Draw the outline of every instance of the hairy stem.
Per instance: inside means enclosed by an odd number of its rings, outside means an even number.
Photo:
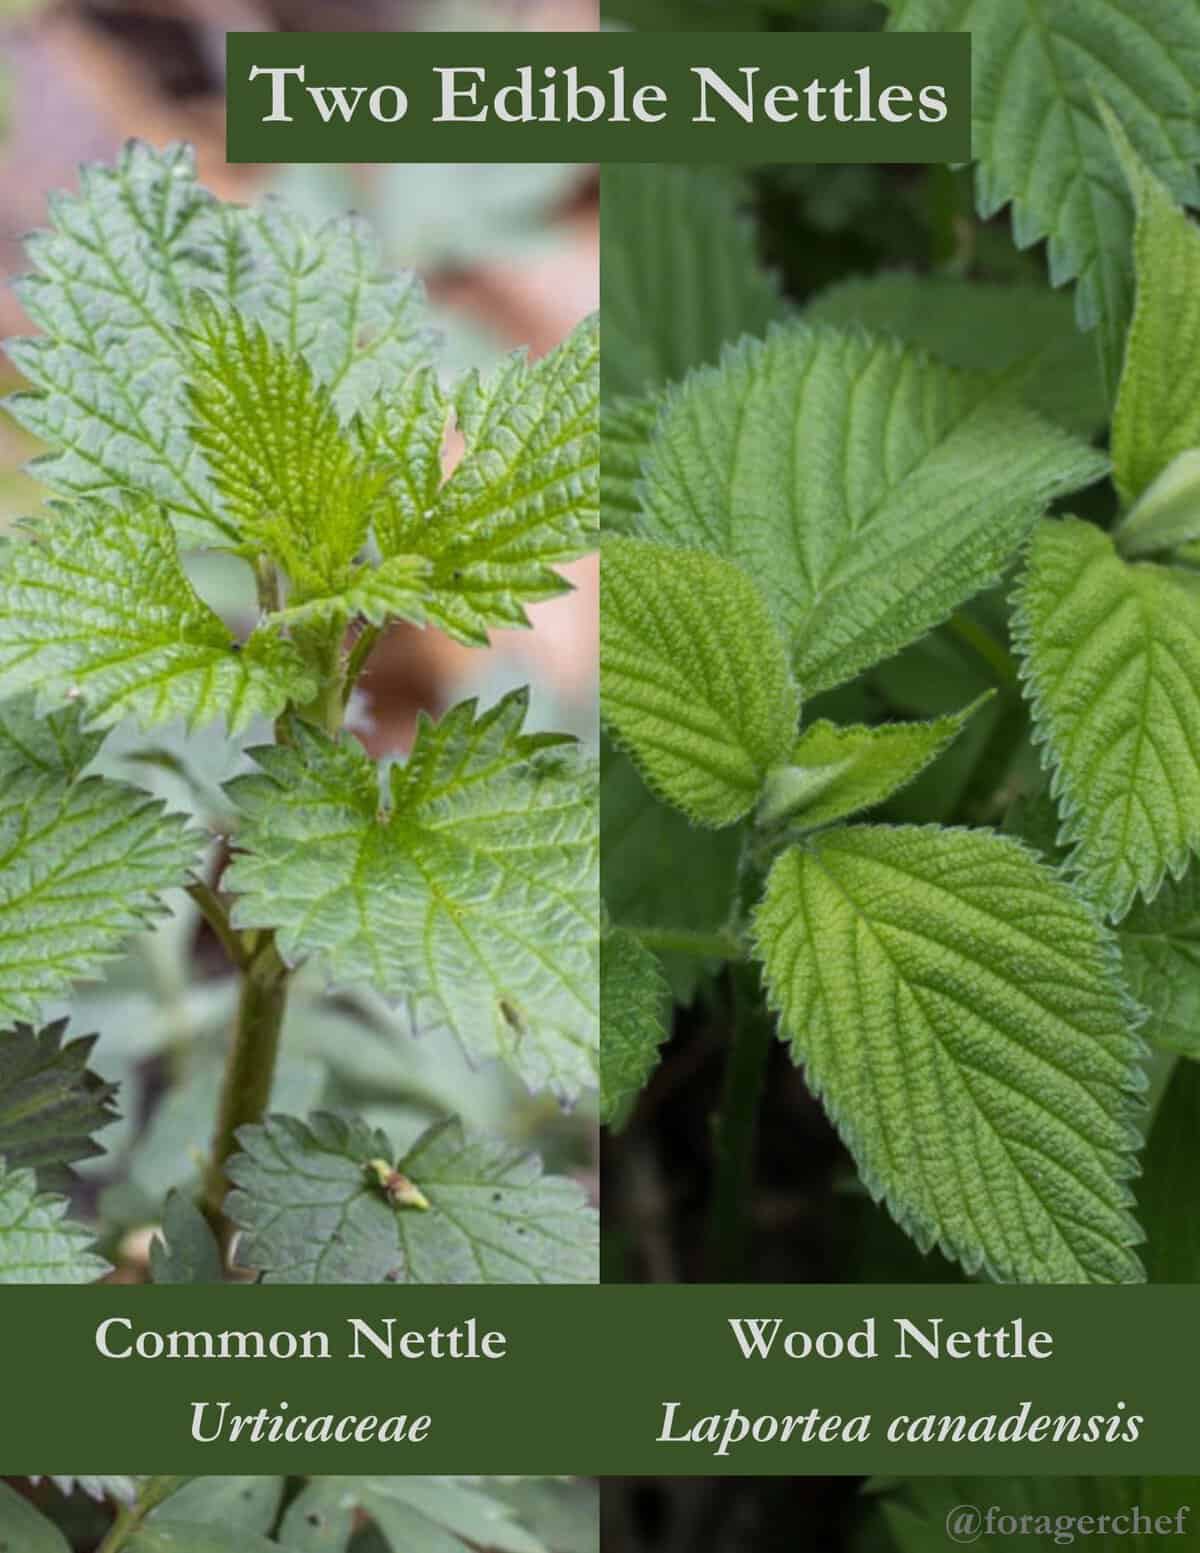
[[[347,663],[343,698],[348,699],[370,656],[382,633],[381,627],[366,625],[361,631],[350,652]]]
[[[96,1553],[117,1553],[126,1546],[129,1539],[141,1526],[149,1514],[178,1490],[189,1479],[177,1475],[150,1478],[140,1492],[134,1505],[121,1507],[116,1519],[98,1548]]]
[[[1000,684],[1008,689],[1019,690],[1020,680],[1016,662],[1006,647],[982,626],[963,611],[959,611],[952,616],[948,623],[950,631],[972,649],[992,670]]]
[[[247,946],[242,936],[231,924],[226,906],[216,891],[205,880],[196,880],[187,887],[187,891],[218,939],[232,963],[240,969],[246,969],[249,963],[249,956]]]
[[[731,975],[734,1032],[714,1134],[716,1178],[710,1214],[708,1260],[712,1282],[735,1282],[744,1276],[745,1254],[749,1236],[749,1199],[753,1178],[759,1113],[774,1025],[772,1017],[762,1004],[755,970],[745,965],[732,968]]]
[[[224,1241],[228,1239],[229,1229],[222,1210],[230,1187],[226,1172],[227,1162],[237,1147],[236,1134],[241,1127],[261,1122],[269,1104],[287,998],[289,974],[276,948],[273,935],[267,934],[243,977],[237,1021],[226,1065],[210,1159],[204,1182],[202,1203],[205,1212]]]

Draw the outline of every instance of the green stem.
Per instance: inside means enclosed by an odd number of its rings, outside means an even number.
[[[736,1282],[744,1276],[745,1253],[749,1237],[749,1198],[753,1178],[759,1114],[774,1024],[762,1001],[756,974],[750,966],[739,966],[732,973],[734,1031],[714,1137],[716,1176],[710,1219],[708,1258],[712,1282]]]
[[[659,953],[680,953],[704,959],[738,962],[746,958],[745,947],[731,932],[709,932],[635,927],[630,930],[646,949]]]
[[[948,624],[951,631],[989,665],[1002,685],[1015,690],[1019,690],[1020,680],[1016,662],[1006,647],[977,622],[960,610],[952,616]]]
[[[227,1162],[237,1148],[236,1134],[241,1127],[260,1123],[267,1110],[273,1084],[288,991],[289,973],[276,949],[273,934],[267,934],[243,977],[236,1027],[226,1064],[215,1132],[203,1189],[202,1207],[224,1240],[230,1232],[222,1211],[230,1186],[226,1173]]]
[[[357,638],[350,652],[347,663],[343,698],[347,701],[370,656],[382,633],[381,627],[366,625]]]
[[[133,1506],[122,1506],[116,1519],[98,1548],[96,1553],[117,1553],[125,1547],[131,1535],[139,1529],[147,1517],[155,1508],[173,1495],[188,1479],[183,1476],[152,1477],[140,1492],[138,1499]]]
[[[242,935],[232,926],[226,906],[217,893],[206,881],[197,879],[187,887],[187,891],[224,948],[232,963],[240,969],[247,969],[249,962],[249,953]]]

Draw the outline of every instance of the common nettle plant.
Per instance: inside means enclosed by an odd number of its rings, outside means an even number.
[[[0,1549],[5,1553],[67,1553],[82,1546],[106,1553],[262,1553],[276,1548],[302,1553],[403,1553],[414,1548],[434,1548],[450,1553],[486,1548],[497,1553],[590,1553],[598,1544],[598,1513],[594,1485],[562,1479],[374,1476],[291,1478],[263,1477],[55,1477],[52,1482],[62,1497],[42,1508],[13,1486],[0,1483]]]
[[[276,204],[240,209],[200,189],[189,152],[130,145],[116,166],[85,169],[80,194],[54,202],[52,229],[33,238],[22,300],[41,333],[8,349],[30,386],[9,409],[50,448],[36,468],[57,499],[6,543],[0,561],[0,1014],[13,1024],[0,1047],[0,1281],[85,1281],[104,1269],[52,1190],[113,1115],[112,1087],[87,1071],[89,1042],[41,1012],[173,902],[208,919],[236,983],[222,1083],[208,1091],[210,1148],[198,1192],[171,1199],[155,1266],[159,1278],[220,1277],[219,1241],[241,1229],[237,1265],[267,1281],[574,1281],[594,1277],[595,1218],[571,1180],[546,1175],[524,1149],[472,1134],[447,1114],[399,1156],[391,1138],[357,1114],[272,1115],[297,1085],[276,1072],[289,998],[339,995],[309,1020],[307,1056],[352,1056],[368,1092],[383,1059],[344,1015],[370,1006],[375,1028],[461,1050],[473,1065],[505,1064],[526,1090],[572,1104],[596,1082],[598,938],[596,796],[593,767],[569,737],[525,731],[525,693],[420,719],[407,757],[377,764],[343,723],[379,636],[396,620],[438,628],[473,646],[567,586],[553,567],[588,550],[596,521],[598,349],[594,319],[536,363],[516,353],[491,376],[442,385],[417,281],[381,273],[366,231],[350,219],[314,229]],[[196,561],[216,557],[254,581],[258,623],[240,640],[193,581]],[[192,824],[112,772],[164,767],[201,794]],[[442,457],[452,427],[465,449],[449,478]],[[411,1067],[413,1095],[429,1087],[428,1049]],[[171,988],[172,1018],[192,990]],[[139,1017],[115,998],[114,1020]]]
[[[714,1233],[719,1271],[736,1272],[759,1087],[773,1027],[825,1105],[868,1188],[916,1242],[1002,1281],[1123,1283],[1143,1278],[1131,1187],[1144,1125],[1147,1045],[1200,1057],[1200,983],[1195,955],[1200,836],[1200,233],[1103,102],[1088,99],[1088,156],[1126,184],[1134,221],[1128,247],[1122,217],[1083,237],[1095,247],[1078,304],[1100,326],[1101,372],[1057,297],[1032,287],[982,287],[952,276],[889,276],[837,286],[791,316],[733,214],[730,185],[670,169],[623,170],[606,189],[612,249],[605,254],[605,352],[602,712],[618,753],[605,773],[604,1098],[608,1119],[621,1122],[655,1065],[669,992],[686,1002],[714,966],[728,963],[740,1009],[717,1128]],[[699,233],[725,215],[690,273],[708,278],[720,302],[697,333],[683,293],[658,329],[645,327],[666,261],[638,262],[675,219]],[[958,697],[934,718],[861,721],[842,715],[882,685],[899,704]],[[1122,335],[1107,453],[1095,445],[1117,321]],[[902,823],[904,790],[920,777],[944,823]],[[1079,228],[1079,210],[1063,208],[1050,256],[1058,278]],[[981,179],[985,210],[1008,192],[985,138]],[[1187,167],[1159,158],[1194,199],[1195,133]],[[1125,266],[1137,297],[1130,317],[1120,300]],[[1034,236],[1028,205],[1017,205],[1018,238]],[[663,211],[657,230],[629,217]]]

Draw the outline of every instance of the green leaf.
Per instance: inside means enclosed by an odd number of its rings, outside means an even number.
[[[344,1553],[354,1528],[357,1515],[357,1502],[353,1479],[315,1478],[304,1486],[285,1511],[279,1534],[280,1546],[290,1553]]]
[[[1200,122],[1195,111],[1195,83],[1200,77],[1200,10],[1171,0],[1009,0],[891,0],[891,28],[916,32],[970,31],[973,51],[973,138],[978,209],[987,218],[1011,202],[1013,233],[1019,248],[1046,240],[1052,284],[1078,279],[1076,305],[1081,326],[1100,324],[1100,349],[1108,387],[1115,385],[1131,303],[1133,211],[1098,104],[1105,100],[1118,115],[1139,155],[1160,174],[1178,199],[1193,204],[1200,195],[1195,165],[1200,159]]]
[[[154,1284],[187,1284],[220,1283],[224,1277],[222,1256],[210,1226],[189,1195],[177,1188],[167,1194],[163,1210],[162,1236],[151,1241],[149,1260]]]
[[[428,1199],[429,1210],[393,1206],[371,1163],[394,1158],[388,1138],[357,1120],[317,1113],[308,1122],[273,1116],[264,1126],[243,1128],[238,1137],[243,1151],[231,1160],[228,1173],[236,1188],[227,1201],[226,1212],[242,1229],[238,1259],[269,1283],[582,1283],[596,1279],[596,1220],[579,1188],[566,1178],[543,1176],[538,1159],[509,1145],[465,1135],[457,1122],[442,1123],[426,1132],[396,1166]]]
[[[1115,483],[1126,507],[1135,504],[1178,456],[1200,448],[1200,231],[1175,202],[1167,188],[1140,162],[1114,119],[1109,121],[1138,212],[1135,235],[1136,304],[1128,333],[1111,437]],[[1146,521],[1131,513],[1122,528],[1122,546],[1147,548]],[[1199,522],[1181,538],[1196,538]]]
[[[203,1522],[165,1518],[145,1521],[124,1544],[127,1553],[277,1553],[277,1545],[262,1536],[250,1534],[242,1530],[228,1531]]]
[[[971,1272],[982,1268],[1006,1282],[1133,1282],[1141,1277],[1128,1185],[1139,1141],[1134,1094],[1143,1084],[1134,1009],[1119,980],[1112,938],[1068,886],[1018,844],[988,832],[914,827],[849,827],[826,832],[776,861],[754,926],[771,1002],[811,1088],[822,1096],[868,1187],[925,1250],[936,1244]]]
[[[636,399],[623,398],[604,405],[601,428],[601,522],[604,533],[634,531],[640,506],[639,487],[643,463],[648,453],[658,412],[657,402],[652,398]]]
[[[265,618],[268,626],[334,626],[341,628],[351,619],[358,617],[379,626],[398,619],[422,625],[428,620],[426,601],[430,564],[420,557],[395,555],[376,565],[366,561],[348,568],[341,579],[324,592],[307,593],[303,600]]]
[[[1150,1014],[1142,1033],[1151,1043],[1200,1060],[1200,867],[1192,865],[1179,881],[1166,879],[1150,904],[1138,900],[1119,924],[1118,935],[1125,979],[1135,1000]]]
[[[345,219],[319,227],[269,200],[252,210],[219,203],[197,185],[191,150],[177,145],[159,153],[137,142],[128,144],[115,167],[85,167],[79,195],[52,201],[52,229],[31,239],[28,251],[36,272],[21,284],[22,301],[42,336],[10,345],[8,353],[36,390],[11,401],[16,418],[55,451],[38,464],[39,477],[59,492],[110,497],[132,488],[157,498],[187,541],[220,545],[237,542],[237,531],[190,429],[187,383],[192,366],[189,303],[198,290],[262,323],[273,340],[304,356],[345,417],[392,391],[427,353],[429,343],[419,282],[383,276],[366,225]]]
[[[724,931],[734,909],[743,832],[739,826],[716,832],[695,830],[683,814],[653,797],[627,756],[607,744],[602,747],[600,801],[603,824],[602,889],[607,910],[615,923],[683,941],[713,938]],[[705,967],[712,963],[701,956],[663,949],[659,956],[678,1002],[690,1005]]]
[[[0,833],[0,1018],[35,1019],[42,1003],[117,954],[123,942],[160,912],[162,893],[183,883],[199,853],[201,837],[187,829],[184,817],[164,815],[162,806],[126,785],[96,777],[79,778],[75,768],[91,742],[78,732],[78,712],[61,715],[53,721],[61,736],[65,770],[52,765],[50,738],[40,748],[41,764],[17,764],[19,745],[31,746],[32,707],[24,696],[0,706]]]
[[[227,1531],[237,1531],[244,1534],[269,1534],[275,1523],[285,1486],[283,1478],[276,1476],[219,1476],[207,1475],[187,1481],[151,1512],[146,1520],[155,1527],[183,1522],[193,1525],[216,1525]]]
[[[796,678],[805,697],[842,682],[920,636],[997,577],[1040,513],[1054,497],[1099,478],[1106,462],[1086,445],[1000,394],[990,379],[949,369],[908,348],[861,334],[797,325],[773,330],[765,342],[745,342],[716,368],[698,372],[670,397],[648,462],[642,525],[645,535],[660,542],[712,551],[741,566],[759,586],[791,640]]]
[[[791,827],[813,830],[877,805],[909,783],[947,748],[980,705],[989,698],[985,695],[961,712],[926,723],[838,726],[824,719],[809,726],[797,741],[789,764],[776,769],[767,783],[758,817],[760,825],[786,820]]]
[[[0,1553],[70,1553],[70,1547],[62,1533],[23,1497],[7,1484],[0,1482]]]
[[[209,460],[214,484],[235,524],[239,545],[251,558],[264,550],[285,567],[298,603],[311,592],[325,593],[339,587],[366,539],[371,515],[382,481],[381,474],[368,468],[357,446],[340,427],[330,390],[318,380],[306,359],[272,342],[261,325],[249,321],[235,309],[220,309],[202,297],[193,309],[192,340],[195,359],[189,391],[193,436]]]
[[[1139,1216],[1148,1236],[1144,1256],[1149,1282],[1193,1284],[1200,1282],[1200,1220],[1194,1210],[1195,1147],[1200,1121],[1200,1063],[1185,1060],[1177,1062],[1151,1127],[1137,1191]]]
[[[662,1014],[668,1001],[667,988],[657,961],[630,932],[619,928],[606,935],[601,944],[601,1119],[610,1124],[622,1113],[625,1104],[642,1091],[659,1060],[659,1049],[668,1035]]]
[[[1074,845],[1070,866],[1104,911],[1117,921],[1127,912],[1137,892],[1152,900],[1167,874],[1179,877],[1200,845],[1200,601],[1162,567],[1122,562],[1107,534],[1075,519],[1039,525],[1016,598],[1014,638],[1021,656],[1037,737],[1043,742],[1063,823],[1060,841]]]
[[[1077,329],[1071,299],[1038,286],[989,284],[947,276],[891,273],[841,282],[821,292],[805,306],[806,321],[844,327],[856,324],[874,333],[885,334],[924,349],[950,366],[993,373],[1017,396],[1051,420],[1089,437],[1108,421],[1108,406],[1098,368],[1094,343]]]
[[[741,213],[742,191],[737,179],[726,172],[653,164],[614,164],[606,167],[601,182],[601,222],[605,234],[601,286],[603,320],[602,371],[604,396],[637,395],[681,379],[695,367],[717,362],[721,346],[746,334],[760,334],[786,310],[775,280],[756,257],[753,229]]]
[[[143,728],[184,716],[191,727],[223,717],[234,734],[254,716],[276,717],[290,699],[302,703],[316,693],[316,682],[295,647],[274,632],[260,629],[239,645],[218,615],[200,598],[181,568],[171,527],[158,508],[143,500],[119,504],[81,503],[28,525],[29,537],[0,551],[0,681],[6,694],[36,687],[42,707],[79,700],[92,726],[107,726],[131,715]]]
[[[115,1087],[88,1069],[87,1062],[97,1039],[95,1035],[64,1042],[68,1022],[65,1018],[38,1030],[22,1022],[0,1036],[0,1154],[9,1169],[35,1168],[42,1189],[63,1188],[70,1174],[63,1167],[104,1152],[92,1135],[116,1121]]]
[[[638,539],[612,538],[604,546],[600,645],[602,713],[611,730],[634,756],[651,786],[699,823],[719,827],[733,823],[754,807],[768,770],[788,755],[800,710],[784,644],[759,590],[743,572],[718,556],[660,546]]]
[[[429,506],[433,482],[432,441],[427,440],[415,473],[403,469],[411,416],[390,432],[393,464],[401,466],[375,528],[384,554],[417,554],[432,562],[428,613],[448,632],[467,642],[485,642],[488,627],[528,625],[524,605],[560,595],[568,586],[553,567],[578,557],[594,545],[599,513],[598,317],[586,319],[554,350],[532,363],[516,352],[486,384],[474,373],[460,383],[453,402],[458,426],[467,447],[463,457]],[[444,426],[443,411],[435,410],[427,437]],[[387,461],[387,447],[376,437],[375,458]]]
[[[497,1553],[548,1553],[542,1542],[515,1522],[511,1508],[481,1488],[450,1478],[412,1477],[370,1477],[344,1480],[363,1510],[374,1520],[395,1553],[418,1549],[423,1553],[469,1553],[472,1548],[486,1548]]]
[[[39,1192],[33,1170],[11,1170],[0,1160],[0,1284],[78,1284],[95,1282],[110,1270],[107,1263],[93,1253],[93,1234],[67,1218],[68,1204],[65,1199]]]
[[[289,962],[317,953],[336,982],[365,981],[405,1003],[414,1031],[450,1029],[474,1058],[502,1058],[533,1088],[548,1086],[567,1096],[594,1082],[597,1043],[598,849],[594,769],[556,737],[521,733],[528,697],[519,691],[478,717],[474,701],[457,706],[436,725],[422,717],[407,764],[391,766],[385,778],[355,740],[335,743],[313,729],[295,724],[292,744],[255,750],[263,774],[238,778],[227,789],[245,818],[235,859],[223,881],[238,897],[233,915],[237,927],[272,927]]]

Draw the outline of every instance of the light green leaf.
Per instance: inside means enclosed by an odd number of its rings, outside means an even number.
[[[946,749],[987,696],[983,697],[961,712],[926,723],[838,726],[824,719],[808,726],[796,744],[789,764],[777,768],[768,780],[758,815],[760,825],[787,821],[790,826],[812,831],[880,803],[911,781]]]
[[[989,832],[915,827],[844,827],[826,832],[777,860],[754,924],[771,1002],[812,1090],[822,1096],[868,1187],[924,1249],[936,1244],[972,1272],[982,1267],[1000,1280],[1057,1283],[1137,1281],[1141,1276],[1128,1185],[1139,1143],[1134,1092],[1144,1085],[1134,1009],[1119,980],[1112,938],[1063,880],[1017,843]]]
[[[79,1284],[95,1282],[110,1270],[107,1263],[93,1253],[93,1234],[66,1218],[70,1207],[64,1198],[40,1193],[33,1170],[11,1170],[0,1160],[0,1284]]]
[[[403,381],[430,346],[420,287],[414,279],[384,277],[365,224],[344,220],[316,228],[269,200],[254,210],[221,204],[197,185],[191,150],[176,145],[160,153],[136,141],[127,145],[116,166],[83,169],[80,194],[52,201],[52,229],[31,239],[28,249],[35,272],[21,284],[22,300],[42,336],[10,345],[9,354],[35,388],[11,401],[16,417],[55,451],[38,465],[38,476],[60,492],[111,497],[131,488],[158,498],[186,539],[205,544],[237,543],[236,528],[191,432],[186,386],[192,363],[188,327],[190,298],[197,289],[261,322],[273,340],[302,355],[333,394],[342,415],[365,408]]]
[[[604,547],[600,647],[602,713],[611,730],[634,756],[651,786],[699,823],[719,828],[737,821],[754,806],[769,768],[785,758],[795,735],[800,702],[790,674],[786,649],[760,591],[744,573],[718,556],[671,548],[629,538],[611,538]]]
[[[372,1477],[344,1480],[357,1497],[359,1505],[377,1524],[395,1553],[418,1549],[423,1553],[469,1553],[472,1548],[486,1548],[497,1553],[549,1553],[541,1541],[516,1523],[511,1508],[479,1487],[449,1478],[413,1477]]]
[[[579,1188],[566,1178],[543,1176],[538,1159],[506,1144],[465,1135],[457,1122],[442,1123],[426,1132],[396,1166],[429,1200],[428,1210],[392,1205],[371,1162],[394,1158],[388,1138],[357,1120],[317,1114],[308,1122],[273,1116],[264,1126],[244,1128],[238,1137],[243,1151],[231,1160],[228,1173],[236,1188],[227,1201],[226,1212],[243,1230],[238,1252],[239,1261],[269,1283],[582,1283],[596,1280],[596,1219]]]
[[[1200,1218],[1194,1210],[1195,1151],[1200,1122],[1200,1064],[1190,1059],[1177,1062],[1152,1124],[1137,1190],[1139,1215],[1148,1236],[1144,1257],[1150,1283],[1200,1284]]]
[[[22,1023],[0,1034],[0,1154],[9,1169],[34,1168],[42,1189],[62,1188],[70,1173],[63,1167],[104,1152],[92,1135],[116,1121],[115,1088],[89,1069],[87,1063],[97,1039],[96,1035],[64,1042],[68,1022],[64,1018],[39,1030]]]
[[[28,1501],[7,1484],[0,1482],[0,1553],[71,1553],[70,1546],[60,1531]]]
[[[150,1245],[150,1264],[154,1284],[188,1284],[221,1283],[224,1276],[222,1257],[211,1227],[190,1196],[177,1188],[167,1194],[163,1209],[162,1236],[156,1236]]]
[[[1200,845],[1200,601],[1162,567],[1120,560],[1108,535],[1076,519],[1039,525],[1016,599],[1013,636],[1020,653],[1037,736],[1043,743],[1063,823],[1059,841],[1075,846],[1070,863],[1082,884],[1114,921],[1125,915],[1138,891],[1151,900],[1168,874],[1179,877]]]
[[[694,943],[722,937],[734,909],[743,833],[741,826],[718,832],[695,830],[683,814],[654,797],[627,756],[606,743],[602,748],[600,806],[603,822],[602,889],[607,910],[616,924],[657,933],[663,942]],[[691,1004],[703,973],[713,960],[677,949],[661,948],[658,952],[676,998],[682,1004]]]
[[[1200,449],[1190,449],[1177,455],[1145,491],[1116,531],[1116,541],[1122,552],[1131,557],[1152,556],[1165,551],[1178,551],[1177,559],[1196,565],[1195,543],[1200,537]]]
[[[643,947],[632,933],[618,928],[607,934],[601,944],[601,1119],[610,1124],[620,1115],[626,1102],[640,1093],[659,1060],[659,1049],[668,1035],[663,1015],[669,1000],[667,988],[656,958]]]
[[[651,164],[606,165],[601,183],[601,221],[605,236],[601,286],[603,320],[602,370],[604,397],[641,394],[682,378],[693,368],[717,362],[721,346],[746,334],[760,334],[786,310],[776,283],[755,254],[753,229],[741,213],[742,191],[737,178],[724,171]]]
[[[1200,9],[1169,0],[973,0],[891,0],[891,28],[908,31],[970,31],[973,51],[973,138],[978,208],[988,218],[1011,202],[1014,239],[1023,248],[1046,239],[1052,283],[1077,279],[1077,313],[1084,328],[1100,323],[1100,351],[1109,388],[1116,384],[1131,303],[1133,211],[1098,104],[1106,100],[1122,123],[1140,156],[1159,173],[1177,198],[1194,204],[1200,193],[1195,167],[1200,158],[1200,122],[1195,109],[1195,83],[1200,77]]]
[[[306,593],[305,599],[265,618],[268,626],[319,626],[333,624],[340,627],[357,616],[378,626],[397,619],[424,625],[427,619],[426,599],[430,566],[423,558],[395,554],[377,565],[366,561],[348,568],[340,581],[332,584],[327,592]]]
[[[222,716],[235,733],[256,714],[274,718],[291,699],[303,704],[316,692],[316,682],[295,647],[274,632],[260,629],[240,646],[217,614],[200,598],[180,567],[171,526],[150,502],[129,501],[117,506],[88,501],[29,524],[29,537],[0,551],[0,683],[8,694],[34,687],[45,708],[79,700],[92,726],[106,726],[131,715],[145,728],[183,715],[193,727]]]
[[[597,1043],[598,849],[594,768],[555,736],[522,734],[528,696],[519,691],[478,717],[474,701],[457,706],[436,725],[422,717],[408,763],[391,767],[385,779],[355,740],[334,743],[314,729],[295,724],[292,744],[255,751],[263,774],[238,778],[227,788],[246,820],[223,884],[238,896],[234,916],[238,927],[274,927],[286,959],[318,954],[336,982],[365,981],[406,1004],[414,1032],[450,1029],[474,1058],[502,1058],[531,1086],[573,1095],[594,1082]]]
[[[1094,342],[1077,328],[1070,298],[1038,286],[990,284],[946,276],[891,273],[841,282],[817,294],[804,308],[806,321],[844,327],[854,324],[923,348],[950,366],[993,373],[1017,396],[1050,419],[1089,437],[1108,421],[1108,405],[1100,377]]]
[[[1115,483],[1127,508],[1138,501],[1176,458],[1200,448],[1200,231],[1173,199],[1170,192],[1137,157],[1115,120],[1110,119],[1111,131],[1136,203],[1137,218],[1134,243],[1136,304],[1129,328],[1113,421],[1111,443]],[[1144,519],[1130,513],[1122,529],[1122,548],[1147,548]],[[1200,531],[1200,519],[1181,538],[1194,538]]]
[[[654,399],[623,399],[604,403],[601,419],[601,521],[604,532],[634,531],[640,504],[638,489],[644,460],[648,452],[659,407]]]
[[[200,297],[190,315],[194,360],[188,392],[193,437],[208,459],[214,484],[236,526],[239,546],[251,558],[265,550],[287,571],[295,601],[339,588],[366,539],[371,513],[382,483],[382,473],[369,469],[357,446],[339,424],[330,390],[317,379],[305,358],[272,342],[262,327],[231,308],[223,309]]]
[[[286,1510],[279,1534],[280,1546],[290,1553],[344,1553],[354,1528],[357,1515],[357,1502],[353,1479],[315,1478],[305,1485]]]
[[[155,1527],[183,1522],[193,1525],[220,1526],[224,1531],[268,1535],[274,1525],[285,1486],[283,1478],[276,1476],[227,1476],[205,1475],[186,1482],[151,1512],[147,1519]]]
[[[128,1553],[276,1553],[277,1545],[262,1536],[250,1534],[242,1530],[228,1531],[201,1521],[165,1519],[147,1520],[125,1543]]]
[[[125,785],[97,777],[79,778],[71,768],[90,743],[77,732],[77,713],[57,718],[68,770],[53,768],[48,741],[41,750],[42,764],[21,765],[14,755],[20,744],[30,745],[31,708],[27,697],[0,704],[0,727],[8,730],[0,746],[0,1018],[35,1019],[42,1003],[117,954],[124,940],[159,913],[162,894],[183,882],[199,854],[201,837],[187,829],[184,817],[164,815],[161,805]]]
[[[796,678],[806,697],[842,682],[921,635],[997,577],[1040,513],[1058,495],[1099,478],[1107,466],[1088,446],[999,393],[991,379],[950,369],[911,349],[861,334],[795,324],[728,352],[721,367],[695,373],[667,404],[647,466],[642,532],[660,542],[712,551],[739,565],[758,584],[791,640]]]
[[[557,348],[533,363],[517,352],[485,383],[474,373],[460,383],[454,401],[457,424],[467,446],[463,457],[429,506],[433,485],[432,432],[445,424],[441,408],[433,414],[416,470],[398,476],[375,528],[385,555],[399,553],[426,556],[432,564],[429,615],[452,634],[467,642],[485,641],[488,627],[528,625],[524,605],[556,596],[568,587],[553,567],[578,557],[594,545],[599,513],[598,319],[595,315],[578,326]],[[401,462],[405,439],[419,435],[406,420],[390,431],[393,460]],[[387,449],[376,443],[376,457],[387,457]]]
[[[1149,904],[1138,900],[1119,924],[1118,935],[1125,979],[1135,1000],[1150,1013],[1142,1034],[1152,1043],[1200,1060],[1200,866],[1192,865],[1179,881],[1167,879]]]

